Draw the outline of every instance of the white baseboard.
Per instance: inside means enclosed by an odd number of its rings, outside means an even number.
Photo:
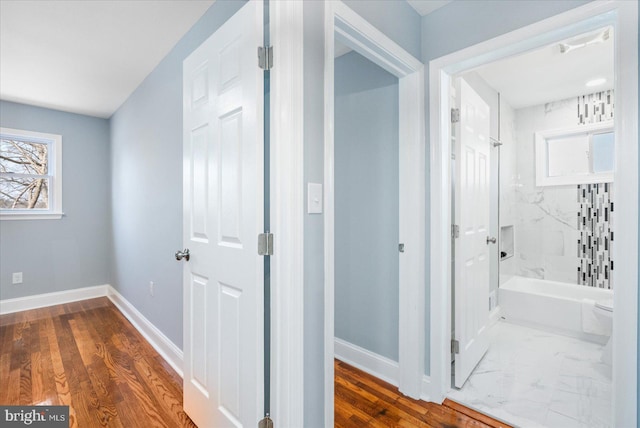
[[[335,358],[362,370],[369,374],[385,381],[395,386],[398,386],[399,372],[399,363],[392,360],[350,343],[338,338],[334,338],[334,350]],[[432,385],[430,376],[424,375],[422,380],[420,400],[431,401],[432,393]]]
[[[77,301],[106,296],[109,285],[98,285],[96,286],[86,287],[36,295],[10,299],[0,300],[0,315],[22,311],[41,308],[55,305],[64,304]]]
[[[397,362],[350,343],[338,338],[334,338],[334,350],[335,358],[362,370],[395,386],[398,386],[399,372],[399,366]]]
[[[183,351],[179,348],[129,302],[115,289],[109,285],[107,289],[107,296],[120,311],[152,346],[182,378],[183,376]]]
[[[75,289],[11,299],[0,300],[0,315],[40,308],[94,298],[107,296],[119,310],[152,346],[171,366],[179,375],[183,378],[183,352],[116,290],[109,284]]]

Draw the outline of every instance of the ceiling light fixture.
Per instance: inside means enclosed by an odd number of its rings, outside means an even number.
[[[599,86],[607,82],[606,78],[597,78],[586,82],[586,86],[589,87]]]
[[[590,34],[581,36],[575,38],[559,44],[560,50],[561,53],[565,53],[594,44],[602,43],[609,39],[610,35],[610,28]]]

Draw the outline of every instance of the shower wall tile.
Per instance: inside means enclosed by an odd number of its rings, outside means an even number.
[[[519,232],[519,238],[517,246],[518,252],[531,255],[544,255],[543,242],[540,229],[526,226],[527,225],[520,225]]]
[[[579,260],[577,267],[577,279],[579,284],[595,287],[609,289],[613,288],[613,275],[614,263],[611,257],[613,241],[612,227],[614,218],[614,201],[613,197],[614,187],[613,183],[599,183],[577,185],[577,199],[579,206],[577,214],[577,224],[580,234],[577,247]],[[578,124],[588,124],[613,120],[615,103],[613,90],[610,90],[578,97]]]
[[[581,185],[554,186],[536,187],[535,182],[535,152],[534,135],[536,131],[561,128],[612,119],[614,98],[612,90],[598,93],[521,109],[514,112],[511,130],[515,137],[515,152],[501,157],[501,201],[502,205],[513,204],[511,208],[501,207],[501,215],[508,212],[515,224],[515,255],[512,267],[516,275],[607,288],[611,288],[612,271],[610,230],[614,215],[607,204],[613,201],[613,184],[593,186]],[[509,171],[509,175],[502,174],[502,170]],[[508,224],[501,216],[501,224]],[[586,243],[584,247],[577,242]]]
[[[565,256],[545,255],[544,258],[543,263],[545,267],[545,275],[547,278],[554,278],[552,280],[567,283],[576,283],[576,273],[574,265],[575,260],[575,256]]]
[[[608,90],[592,94],[585,95],[578,97],[577,103],[578,105],[578,124],[584,124],[597,123],[614,119],[614,90]]]
[[[564,256],[565,252],[565,247],[564,232],[560,230],[550,230],[543,234],[542,248],[544,249],[544,255],[548,257],[549,256]],[[570,270],[573,272],[573,269]]]
[[[516,254],[517,261],[516,272],[517,275],[537,279],[550,279],[545,275],[544,260],[544,256],[541,254],[526,253],[518,251]]]
[[[608,289],[612,288],[611,276],[614,267],[611,257],[611,248],[614,236],[611,228],[613,220],[615,206],[612,198],[613,192],[612,183],[577,185],[578,199],[580,204],[577,219],[578,227],[580,234],[578,241],[578,250],[579,264],[577,270],[579,284]]]

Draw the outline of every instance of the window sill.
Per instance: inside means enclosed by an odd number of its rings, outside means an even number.
[[[56,213],[0,213],[0,220],[56,220],[60,219],[65,215],[61,211]]]

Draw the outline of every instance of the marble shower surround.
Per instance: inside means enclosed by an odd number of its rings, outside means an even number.
[[[534,132],[543,130],[556,129],[576,125],[576,98],[544,104],[515,111],[516,137],[516,179],[514,184],[515,198],[515,275],[576,284],[579,261],[576,249],[579,236],[576,217],[579,208],[575,185],[536,187],[535,182],[535,153]]]
[[[508,173],[501,175],[501,225],[513,224],[515,228],[515,260],[501,262],[501,281],[512,275],[610,288],[611,264],[608,248],[605,253],[603,245],[597,253],[586,247],[584,252],[578,243],[604,243],[604,236],[610,232],[611,216],[605,221],[601,215],[596,223],[588,222],[589,228],[585,227],[580,216],[587,212],[591,200],[583,199],[577,191],[583,187],[572,185],[536,187],[535,182],[535,152],[534,133],[543,130],[556,129],[613,119],[614,98],[612,90],[592,94],[516,110],[512,124],[508,122],[501,125],[515,130],[515,150],[503,149],[505,156],[501,153],[501,169]],[[598,195],[601,205],[606,199],[603,186]],[[607,185],[608,195],[613,186]],[[596,192],[598,186],[592,186]]]

